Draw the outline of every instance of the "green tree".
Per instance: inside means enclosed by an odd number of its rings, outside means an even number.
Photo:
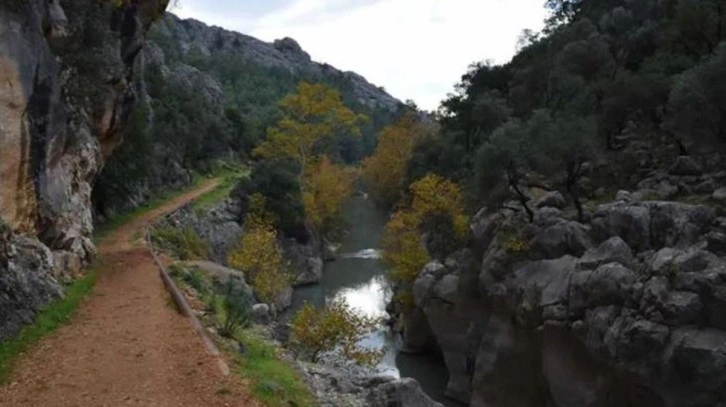
[[[596,143],[597,130],[595,120],[591,117],[564,116],[553,119],[547,111],[538,111],[532,119],[541,123],[541,131],[534,137],[530,134],[531,142],[538,151],[537,158],[534,162],[534,168],[545,175],[554,176],[564,174],[563,184],[567,193],[572,200],[578,212],[578,220],[584,223],[584,215],[581,201],[582,189],[580,182],[584,174],[584,164],[594,158],[597,152]]]
[[[305,241],[308,237],[304,227],[305,217],[305,210],[302,198],[302,190],[298,176],[300,170],[299,164],[289,159],[282,159],[278,160],[262,160],[256,163],[249,177],[242,179],[233,190],[232,195],[238,199],[241,204],[241,215],[249,212],[250,197],[257,193],[263,194],[266,198],[266,207],[274,216],[274,225],[284,232],[287,236],[294,237],[301,241]]]
[[[479,191],[496,190],[504,181],[507,188],[514,192],[519,202],[525,210],[530,220],[534,220],[534,214],[528,204],[529,198],[526,194],[522,184],[528,171],[532,168],[536,153],[530,142],[528,128],[516,119],[505,124],[493,132],[488,142],[483,145],[479,150],[477,157],[476,177]]]
[[[339,364],[345,364],[350,362],[360,365],[372,366],[378,363],[383,355],[382,350],[366,348],[360,345],[361,341],[381,324],[379,319],[365,316],[353,309],[343,299],[335,299],[320,310],[309,304],[305,304],[294,316],[291,323],[290,347],[299,355],[308,358],[314,363],[319,361],[324,356]]]
[[[668,105],[669,116],[666,122],[666,128],[673,132],[680,141],[688,145],[708,143],[712,143],[717,140],[722,141],[726,140],[726,84],[723,80],[723,74],[726,69],[726,45],[721,45],[713,56],[702,64],[684,73],[677,81],[671,93]]]

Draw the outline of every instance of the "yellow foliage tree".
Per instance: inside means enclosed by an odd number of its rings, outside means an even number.
[[[287,288],[292,279],[284,260],[282,252],[277,243],[277,233],[273,225],[272,218],[264,208],[266,199],[260,194],[255,194],[250,197],[250,209],[245,219],[246,230],[237,247],[230,253],[228,261],[231,266],[244,272],[259,299],[266,303],[273,303],[282,291]]]
[[[300,162],[304,172],[309,162],[314,158],[314,148],[319,141],[331,137],[340,132],[350,132],[356,135],[360,134],[359,124],[368,119],[365,115],[356,114],[345,106],[338,91],[326,85],[302,82],[298,85],[296,93],[287,96],[279,103],[284,115],[275,127],[268,129],[267,140],[260,144],[254,151],[255,155],[264,158],[292,157]]]
[[[417,223],[419,228],[425,221],[433,216],[444,215],[450,217],[456,236],[451,237],[464,238],[468,230],[468,219],[465,213],[463,196],[459,187],[454,183],[435,174],[428,174],[428,175],[412,184],[410,188],[412,196],[412,201],[409,209],[414,219]]]
[[[378,136],[378,144],[373,155],[363,161],[363,176],[368,185],[375,200],[384,205],[389,206],[395,203],[403,192],[407,164],[411,156],[416,143],[423,137],[431,132],[430,128],[422,124],[414,114],[410,113],[400,118],[397,122],[384,128]]]
[[[465,214],[462,194],[459,187],[454,183],[432,173],[411,185],[409,189],[411,196],[410,203],[396,212],[386,226],[383,239],[384,261],[392,267],[390,278],[400,285],[399,300],[405,306],[410,305],[410,286],[431,257],[423,236],[428,235],[428,241],[444,240],[450,248],[462,243],[468,234],[468,219]],[[442,222],[447,227],[440,227]]]
[[[354,175],[352,171],[331,162],[328,157],[324,156],[316,162],[306,176],[303,199],[307,217],[312,227],[320,233],[327,233],[338,219],[341,207],[351,192]]]
[[[380,320],[361,315],[353,309],[342,299],[336,299],[320,310],[309,304],[305,304],[294,316],[291,325],[291,333],[290,346],[299,354],[317,363],[323,354],[332,361],[340,363],[352,362],[361,365],[376,365],[384,355],[381,349],[371,349],[360,346],[360,341],[368,334],[379,326]]]

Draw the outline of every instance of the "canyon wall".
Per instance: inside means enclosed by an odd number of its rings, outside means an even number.
[[[555,192],[531,204],[536,207],[534,221],[530,223],[522,211],[505,210],[479,213],[472,221],[472,245],[442,261],[434,261],[426,266],[413,284],[414,309],[399,322],[408,349],[425,351],[424,344],[434,342],[444,356],[450,375],[447,395],[473,406],[599,406],[691,407],[721,406],[726,404],[726,260],[726,219],[715,195],[699,204],[639,199],[644,194],[620,191],[614,201],[590,207],[584,223],[576,221],[574,212],[563,207],[564,199]],[[682,182],[699,183],[719,175],[684,175],[660,174],[675,184]]]
[[[153,21],[162,16],[169,0],[128,1],[42,0],[11,0],[0,5],[0,228],[0,339],[10,336],[24,323],[31,321],[36,311],[61,292],[59,284],[77,274],[94,257],[95,249],[91,237],[93,227],[90,195],[93,183],[105,160],[121,142],[121,133],[136,99],[133,87],[134,62],[142,47],[145,33]]]

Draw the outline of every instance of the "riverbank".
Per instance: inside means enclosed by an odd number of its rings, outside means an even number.
[[[378,250],[364,250],[377,248],[386,216],[375,210],[371,202],[360,197],[351,199],[344,211],[349,221],[348,230],[340,246],[340,257],[322,265],[317,279],[311,283],[297,286],[291,296],[291,307],[275,318],[266,305],[258,304],[251,308],[251,326],[242,329],[230,339],[216,335],[232,359],[244,360],[251,338],[255,344],[261,340],[268,344],[270,360],[264,363],[286,370],[292,367],[314,395],[319,405],[334,406],[355,406],[384,405],[382,397],[404,400],[407,406],[420,406],[421,401],[412,401],[422,392],[417,381],[405,378],[424,374],[422,381],[430,385],[437,382],[439,390],[426,389],[427,393],[442,397],[446,376],[435,377],[432,372],[445,374],[445,370],[432,369],[435,365],[429,358],[407,355],[399,355],[396,340],[383,324],[372,336],[365,339],[364,346],[386,346],[385,362],[372,371],[354,371],[296,361],[291,353],[285,349],[288,328],[286,323],[297,308],[307,301],[319,306],[345,292],[345,299],[354,307],[364,312],[384,316],[388,297],[385,288],[384,270],[378,260]],[[227,201],[202,214],[187,207],[171,214],[161,222],[161,227],[192,230],[207,244],[211,261],[183,262],[187,266],[196,267],[192,278],[186,278],[187,283],[192,282],[195,287],[186,286],[193,304],[196,298],[200,317],[211,332],[217,332],[221,317],[217,306],[206,304],[210,300],[200,300],[199,286],[219,287],[221,278],[234,277],[235,290],[250,291],[241,272],[224,267],[227,248],[241,237],[245,227],[235,221],[240,218],[231,214],[237,209],[233,201]],[[237,370],[252,383],[252,392],[262,382],[262,395],[275,379],[249,371]],[[284,389],[295,380],[278,383],[281,394],[295,394]],[[297,405],[306,405],[301,401],[292,399]],[[210,283],[201,283],[200,277],[207,279]],[[274,400],[268,400],[269,405],[276,405]],[[425,364],[417,364],[417,360],[423,360]]]

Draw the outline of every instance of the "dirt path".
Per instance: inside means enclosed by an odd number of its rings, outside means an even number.
[[[245,406],[254,404],[247,398],[244,384],[232,376],[226,378],[222,376],[213,358],[206,353],[200,339],[187,320],[174,309],[159,277],[157,268],[141,239],[145,225],[150,221],[181,206],[215,187],[218,181],[212,180],[201,185],[193,191],[173,199],[157,209],[148,212],[119,228],[106,237],[99,248],[101,255],[101,272],[92,296],[80,306],[72,321],[38,344],[19,361],[9,386],[0,388],[0,405],[5,406],[191,406]]]

